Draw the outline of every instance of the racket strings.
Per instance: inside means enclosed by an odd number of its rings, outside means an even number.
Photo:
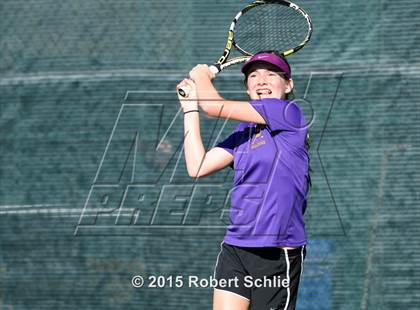
[[[297,47],[300,43],[304,41],[309,31],[308,23],[305,17],[297,11],[289,7],[283,5],[269,4],[264,4],[256,7],[246,12],[238,21],[235,27],[235,42],[240,48],[249,53],[254,54],[261,50],[276,50],[282,52]]]

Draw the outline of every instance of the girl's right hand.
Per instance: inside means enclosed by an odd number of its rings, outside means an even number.
[[[198,102],[197,97],[196,84],[190,79],[184,79],[176,86],[178,98],[184,112],[198,109]],[[179,94],[178,90],[181,88],[185,88],[186,87],[189,91],[187,97],[183,97]]]

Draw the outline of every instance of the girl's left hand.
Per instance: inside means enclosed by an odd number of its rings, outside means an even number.
[[[200,79],[208,79],[210,80],[214,79],[215,75],[209,68],[209,66],[205,64],[197,64],[189,73],[190,79],[197,81]]]

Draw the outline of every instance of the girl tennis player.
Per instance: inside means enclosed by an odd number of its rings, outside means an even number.
[[[309,161],[306,140],[308,130],[301,109],[294,103],[286,100],[293,89],[293,81],[291,77],[291,69],[285,58],[272,52],[259,52],[243,65],[242,70],[245,76],[245,85],[251,102],[230,101],[221,97],[213,85],[212,80],[214,76],[206,65],[196,65],[189,74],[189,79],[185,79],[178,84],[177,88],[190,88],[189,100],[179,96],[184,115],[185,137],[184,145],[186,163],[189,175],[194,178],[208,175],[233,164],[234,172],[234,182],[231,195],[230,222],[215,265],[215,277],[218,281],[218,286],[214,289],[213,310],[271,309],[295,309],[298,288],[305,252],[306,237],[303,216],[306,206],[306,198],[309,185]],[[198,106],[209,116],[241,121],[231,135],[208,151],[204,149],[200,132]]]

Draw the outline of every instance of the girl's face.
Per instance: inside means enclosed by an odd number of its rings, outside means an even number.
[[[285,99],[286,95],[292,91],[293,87],[293,79],[286,79],[278,72],[278,68],[270,64],[263,62],[259,63],[255,63],[250,69],[247,76],[246,87],[247,85],[247,92],[252,100],[256,100],[266,98],[270,98]]]

